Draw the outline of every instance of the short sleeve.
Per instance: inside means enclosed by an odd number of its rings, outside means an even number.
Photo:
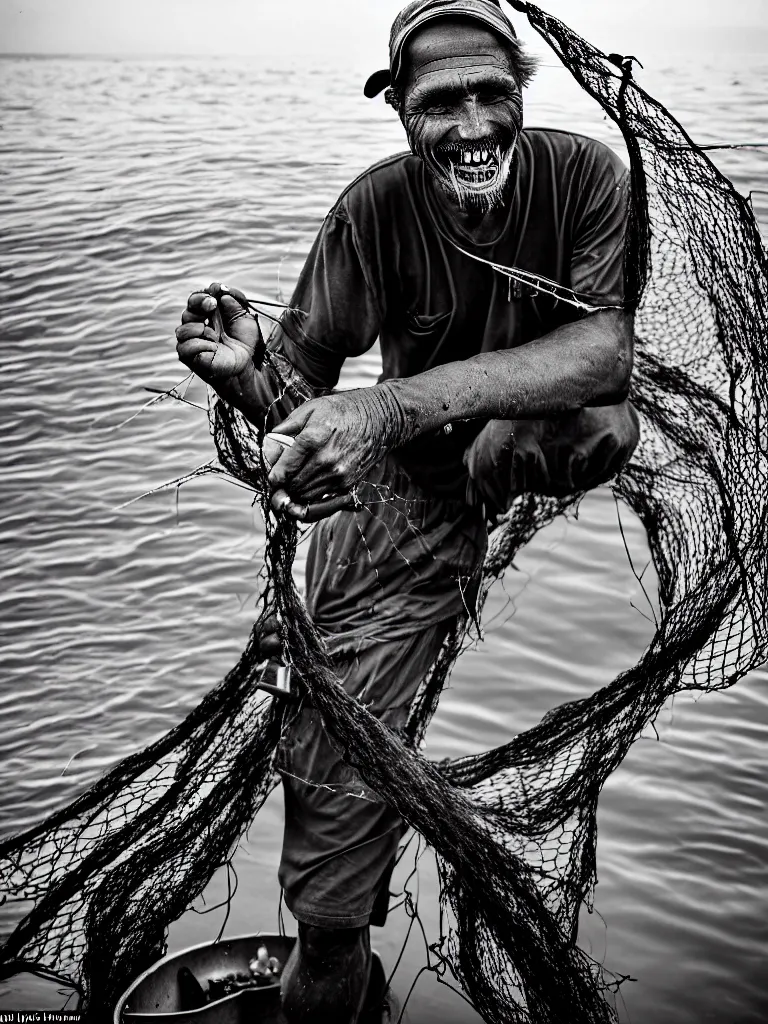
[[[581,298],[596,305],[618,305],[624,301],[624,249],[629,209],[629,172],[620,160],[606,147],[596,144],[585,164],[580,185],[581,201],[573,224],[571,268],[571,287]]]
[[[270,336],[268,349],[282,353],[314,387],[331,388],[336,385],[344,361],[347,357],[359,355],[371,348],[379,334],[380,322],[379,306],[371,288],[356,242],[354,227],[342,205],[328,215],[308,256],[290,303],[291,307]]]

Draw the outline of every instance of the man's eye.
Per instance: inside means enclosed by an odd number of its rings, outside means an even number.
[[[435,99],[431,100],[426,100],[419,105],[420,112],[425,114],[446,113],[452,109],[452,104],[447,100],[442,100]]]

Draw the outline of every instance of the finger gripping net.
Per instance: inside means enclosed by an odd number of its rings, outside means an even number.
[[[183,722],[154,745],[124,761],[71,805],[0,847],[3,892],[16,913],[0,954],[6,973],[24,966],[67,980],[81,991],[85,1022],[102,1021],[130,980],[155,957],[164,931],[196,899],[233,850],[274,783],[274,753],[284,712],[253,689],[261,664],[257,641],[267,615],[278,616],[286,661],[318,709],[332,742],[371,787],[397,808],[437,853],[444,924],[438,954],[488,1023],[576,1024],[615,1020],[608,996],[612,980],[575,945],[578,910],[590,898],[595,878],[596,809],[600,790],[638,735],[675,691],[727,687],[766,659],[766,385],[764,340],[768,335],[766,257],[751,209],[669,113],[631,80],[631,61],[606,56],[530,3],[514,2],[623,133],[631,159],[633,206],[626,258],[626,291],[636,309],[636,360],[631,397],[642,418],[642,442],[613,490],[643,520],[660,583],[658,630],[640,662],[598,692],[550,711],[538,725],[493,750],[436,766],[416,750],[469,627],[467,620],[451,634],[412,707],[403,742],[341,689],[326,651],[290,575],[297,542],[295,526],[270,512],[258,433],[222,401],[216,405],[214,436],[223,468],[255,491],[266,523],[266,585],[259,619],[239,663]],[[483,594],[537,530],[568,509],[569,501],[528,496],[520,497],[493,533],[484,571]]]

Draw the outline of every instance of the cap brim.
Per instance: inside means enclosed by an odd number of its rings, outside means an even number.
[[[372,74],[365,83],[364,90],[365,97],[372,98],[391,85],[391,74],[389,69],[382,69]]]

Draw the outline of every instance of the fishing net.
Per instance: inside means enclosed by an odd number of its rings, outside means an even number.
[[[418,753],[420,738],[470,625],[466,620],[451,634],[414,703],[403,742],[343,691],[291,577],[298,532],[293,523],[270,514],[257,433],[221,401],[215,406],[214,433],[222,467],[256,492],[266,523],[266,582],[259,619],[239,663],[183,722],[163,739],[124,761],[71,805],[0,847],[4,898],[19,902],[17,920],[0,953],[4,971],[35,968],[79,987],[85,1022],[102,1021],[130,980],[153,959],[168,923],[181,915],[231,853],[274,783],[274,754],[285,706],[253,688],[262,671],[259,641],[268,614],[278,616],[286,661],[321,715],[334,746],[434,849],[439,865],[443,934],[436,952],[488,1024],[611,1021],[610,980],[575,944],[578,910],[589,899],[595,877],[596,807],[602,785],[670,695],[684,689],[709,690],[728,686],[766,659],[765,591],[768,457],[765,449],[766,379],[763,343],[768,334],[766,257],[750,207],[670,114],[631,79],[631,60],[600,52],[532,4],[513,0],[582,86],[620,127],[631,159],[633,206],[628,240],[626,293],[637,308],[637,350],[631,397],[642,418],[642,441],[631,462],[611,486],[644,523],[660,584],[660,615],[656,633],[641,660],[598,693],[551,710],[538,725],[493,750],[447,763],[431,763]],[[566,510],[570,501],[523,495],[493,531],[484,571],[483,594],[535,532]]]

